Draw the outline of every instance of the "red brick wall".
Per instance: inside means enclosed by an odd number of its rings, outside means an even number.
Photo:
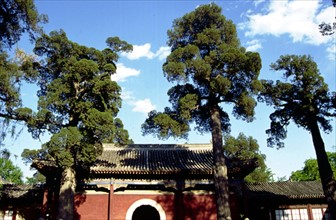
[[[209,195],[201,194],[202,195],[185,194],[183,199],[184,209],[184,219],[189,220],[195,220],[193,219],[202,220],[215,220],[217,216],[216,213],[216,204],[215,199],[213,195]]]
[[[155,201],[159,204],[160,204],[163,209],[165,212],[166,216],[166,220],[172,220],[173,218],[174,207],[173,200],[173,195],[159,195],[137,194],[133,195],[127,194],[113,194],[112,196],[111,207],[111,220],[124,220],[128,209],[133,203],[141,199],[150,199]]]
[[[81,194],[75,196],[75,215],[76,215],[75,219],[86,220],[104,220],[108,219],[108,199],[109,195],[107,194]]]
[[[202,220],[216,220],[217,218],[216,199],[214,194],[201,194],[195,195],[191,193],[186,193],[183,198],[184,210],[184,219],[187,220],[195,220],[193,219]],[[230,204],[231,216],[232,220],[238,220],[240,219],[239,212],[239,206],[237,198],[234,194],[230,194]]]
[[[75,201],[77,219],[84,220],[93,220],[108,219],[108,213],[110,216],[110,220],[125,220],[126,214],[131,205],[137,201],[143,199],[150,199],[155,201],[160,204],[166,215],[166,220],[216,220],[216,207],[215,196],[211,194],[203,194],[195,195],[191,193],[185,193],[175,197],[172,193],[166,194],[150,194],[142,193],[130,194],[130,190],[126,193],[122,192],[111,194],[109,203],[109,194],[84,194],[76,196]],[[239,218],[235,196],[230,195],[230,199],[232,218],[234,220]],[[107,209],[110,202],[110,210]]]

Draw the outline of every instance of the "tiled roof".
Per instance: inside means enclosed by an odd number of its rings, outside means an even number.
[[[9,184],[5,184],[1,186],[0,193],[0,201],[17,200],[22,200],[22,202],[28,202],[26,201],[32,202],[43,198],[44,186],[42,185],[25,185]]]
[[[138,175],[174,175],[178,174],[195,175],[212,175],[212,168],[213,164],[212,155],[212,145],[208,144],[160,145],[147,145],[130,145],[123,147],[117,147],[113,145],[104,145],[104,150],[102,154],[98,159],[96,164],[91,167],[91,173],[98,175],[127,175],[131,174]],[[249,160],[245,161],[232,161],[228,163],[228,171],[229,175],[237,174],[241,175],[242,174],[246,175],[254,170],[257,165],[255,160]]]
[[[32,164],[31,167],[36,169],[42,174],[47,177],[47,176],[54,175],[56,174],[57,166],[56,162],[54,160],[50,160],[34,159]]]
[[[278,198],[297,199],[324,198],[321,182],[315,181],[303,181],[301,182],[283,182],[261,183],[247,183],[246,185],[247,195],[251,198],[267,199]]]

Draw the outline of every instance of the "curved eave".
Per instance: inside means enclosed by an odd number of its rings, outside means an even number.
[[[100,174],[107,175],[182,175],[186,174],[199,175],[212,175],[212,172],[208,171],[192,170],[173,171],[175,170],[170,171],[150,170],[105,170],[101,169],[103,170],[91,170],[91,173],[94,175],[102,175]]]

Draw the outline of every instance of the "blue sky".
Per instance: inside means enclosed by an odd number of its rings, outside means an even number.
[[[50,22],[44,26],[46,32],[62,29],[66,32],[69,39],[80,44],[101,49],[106,47],[105,41],[108,37],[117,36],[135,46],[132,53],[121,54],[116,75],[112,76],[122,88],[123,107],[120,111],[119,115],[135,143],[162,143],[164,142],[152,136],[141,136],[141,126],[150,110],[162,111],[165,106],[169,106],[167,92],[173,85],[167,82],[162,73],[162,65],[170,50],[166,45],[167,37],[167,30],[171,28],[173,20],[193,10],[200,5],[211,3],[207,1],[175,1],[171,0],[159,1],[116,1],[112,0],[98,1],[73,1],[41,0],[36,2],[39,13],[47,14]],[[323,21],[332,22],[335,15],[335,8],[332,7],[331,0],[321,1],[300,0],[294,1],[285,0],[279,1],[249,1],[245,0],[237,1],[224,0],[214,2],[223,8],[223,14],[237,25],[237,29],[241,44],[249,50],[259,52],[261,56],[263,67],[260,74],[260,79],[281,79],[281,74],[270,71],[269,65],[277,60],[280,55],[291,54],[303,55],[308,53],[316,61],[322,74],[329,86],[330,90],[335,91],[335,61],[336,57],[335,46],[335,36],[322,36],[318,30],[318,24]],[[304,160],[315,157],[314,150],[310,134],[306,131],[292,123],[288,128],[288,137],[285,141],[285,148],[279,150],[266,147],[267,136],[265,132],[269,125],[269,120],[268,116],[272,108],[259,103],[256,110],[255,122],[249,123],[235,120],[231,115],[231,134],[236,137],[241,132],[248,136],[253,136],[259,143],[261,153],[266,154],[266,164],[277,177],[290,176],[291,172],[302,168]],[[42,143],[48,140],[48,136],[42,137],[40,141],[31,139],[30,135],[25,132],[16,140],[8,140],[8,147],[15,154],[20,155],[23,148],[39,148]],[[210,134],[202,135],[196,132],[191,132],[188,140],[180,139],[168,139],[165,143],[209,143],[211,139]],[[25,86],[22,90],[24,103],[32,107],[37,100],[34,86]],[[335,151],[336,140],[334,132],[323,136],[328,151]],[[31,52],[33,46],[23,40],[16,45],[27,52]],[[23,168],[26,176],[31,174],[28,167],[23,165],[19,157],[14,162]],[[225,106],[226,110],[231,114],[231,106]],[[335,130],[335,122],[332,122]]]

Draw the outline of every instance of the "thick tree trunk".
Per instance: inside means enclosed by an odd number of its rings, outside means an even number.
[[[61,185],[60,187],[59,198],[58,207],[57,220],[72,220],[74,217],[74,197],[76,185],[75,171],[71,168],[65,168],[62,173]]]
[[[332,170],[325,150],[325,146],[318,126],[317,120],[312,120],[310,124],[310,128],[314,146],[316,154],[319,170],[319,172],[324,193],[325,196],[328,203],[328,209],[331,216],[333,220],[336,220],[336,182],[334,178]]]
[[[220,115],[218,108],[214,107],[211,111],[211,130],[212,134],[213,154],[214,165],[213,170],[215,189],[217,209],[217,220],[227,220],[231,219],[231,214],[230,210],[229,197],[228,180],[227,169],[225,161],[223,145]]]

